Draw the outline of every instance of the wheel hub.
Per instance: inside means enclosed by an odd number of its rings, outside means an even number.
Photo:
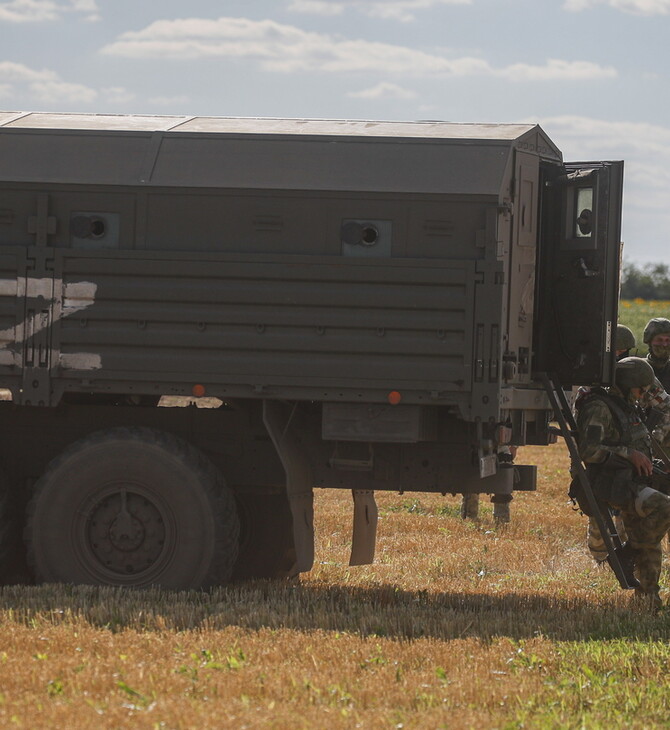
[[[144,538],[145,534],[144,527],[138,519],[126,512],[118,514],[111,525],[109,531],[109,537],[112,544],[115,548],[124,552],[128,552],[134,550],[140,546]]]
[[[92,554],[105,569],[112,572],[126,576],[144,572],[159,560],[165,544],[165,526],[163,518],[157,506],[145,496],[127,489],[122,489],[103,498],[90,511],[87,526],[87,539]]]

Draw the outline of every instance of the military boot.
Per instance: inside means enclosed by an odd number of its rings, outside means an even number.
[[[624,544],[614,550],[618,559],[629,587],[639,588],[640,584],[634,574],[635,563],[634,558],[634,550],[628,541]],[[613,565],[612,557],[608,556],[607,561],[614,570]]]
[[[660,612],[663,608],[663,604],[658,591],[646,592],[640,588],[636,588],[634,594],[634,599],[637,605],[646,610],[646,609],[655,614]]]

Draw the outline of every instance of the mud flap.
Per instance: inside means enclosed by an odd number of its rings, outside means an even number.
[[[349,566],[371,564],[374,559],[378,518],[378,511],[373,490],[361,490],[353,489],[352,494],[354,502],[352,544]]]
[[[290,573],[308,572],[312,568],[314,560],[314,524],[313,491],[314,478],[310,464],[292,426],[294,411],[280,402],[263,400],[263,421],[274,444],[285,471],[287,494],[292,515],[294,540],[296,553],[296,563]]]

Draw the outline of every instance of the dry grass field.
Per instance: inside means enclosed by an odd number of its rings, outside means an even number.
[[[489,501],[483,497],[478,524],[460,520],[458,496],[377,494],[380,513],[377,556],[373,566],[348,567],[352,509],[350,493],[318,491],[316,497],[317,550],[314,570],[295,581],[241,583],[206,592],[175,593],[60,586],[11,586],[0,589],[0,728],[137,729],[244,728],[396,728],[589,728],[665,728],[670,726],[670,609],[653,616],[634,603],[631,593],[620,590],[610,570],[593,565],[584,548],[585,518],[573,511],[566,497],[569,462],[564,444],[520,449],[517,462],[539,464],[538,491],[515,496],[510,526],[495,528]],[[621,310],[622,321],[640,332],[647,318],[665,314],[633,302]],[[670,586],[667,568],[661,584]]]
[[[668,726],[670,647],[670,617],[666,612],[654,617],[635,605],[630,594],[619,589],[610,570],[593,566],[583,547],[585,520],[571,509],[565,496],[568,461],[564,445],[521,448],[517,461],[540,464],[539,491],[515,496],[511,525],[496,530],[488,500],[483,500],[477,525],[459,519],[457,496],[381,494],[378,550],[375,565],[351,568],[347,565],[351,514],[350,494],[319,491],[316,504],[317,556],[314,570],[297,581],[243,583],[206,592],[173,593],[59,586],[7,587],[0,592],[0,726],[10,728],[318,728],[647,728]]]

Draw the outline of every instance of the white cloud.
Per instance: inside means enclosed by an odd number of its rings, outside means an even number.
[[[15,82],[22,82],[41,81],[47,78],[53,78],[57,75],[53,72],[47,70],[37,71],[22,64],[8,61],[0,62],[0,80],[6,82],[14,83]]]
[[[535,66],[521,63],[512,65],[499,70],[498,74],[513,80],[520,80],[524,81],[531,80],[591,80],[601,78],[615,78],[618,72],[612,67],[604,67],[591,62],[581,61],[568,61],[557,59],[548,59],[544,66]]]
[[[13,22],[17,23],[26,22],[52,21],[57,19],[56,4],[50,0],[12,0],[9,2],[4,2],[0,4],[0,21]]]
[[[75,12],[84,14],[87,20],[99,20],[98,10],[96,0],[64,0],[64,2],[56,2],[56,0],[7,0],[0,3],[0,22],[22,23],[35,22],[45,22],[58,20],[64,13]]]
[[[135,99],[136,95],[123,87],[104,87],[99,90],[99,95],[103,101],[113,104],[125,104]]]
[[[667,157],[670,163],[670,128],[645,122],[625,122],[604,120],[585,117],[567,115],[545,118],[540,122],[550,136],[557,133],[579,143],[586,141],[590,149],[620,149],[633,150],[654,156]],[[667,166],[670,174],[670,165]]]
[[[539,122],[548,134],[571,159],[623,159],[625,164],[625,177],[628,191],[627,201],[636,207],[651,208],[666,212],[668,208],[668,191],[670,187],[670,128],[643,122],[621,122],[574,116],[561,116],[543,119]]]
[[[471,4],[473,0],[340,0],[336,1],[326,0],[291,0],[288,7],[290,11],[316,14],[324,16],[340,15],[348,7],[369,16],[398,20],[404,22],[412,21],[415,17],[414,12],[434,8],[441,5],[466,5]]]
[[[98,95],[96,90],[83,85],[64,81],[53,71],[49,69],[36,70],[19,63],[5,61],[0,63],[0,83],[7,91],[6,96],[27,96],[39,102],[50,103],[70,102],[77,103],[89,103],[95,100]]]
[[[567,160],[624,160],[624,203],[623,222],[624,256],[626,260],[645,261],[668,261],[668,231],[670,227],[670,212],[668,205],[670,186],[670,127],[642,122],[623,122],[575,116],[560,116],[540,119],[540,124],[563,152]]]
[[[417,96],[415,92],[401,87],[395,84],[388,82],[382,82],[370,88],[355,92],[349,92],[348,96],[356,98],[379,100],[384,99],[411,99]]]
[[[579,12],[588,9],[597,5],[606,5],[612,8],[626,13],[649,16],[658,15],[666,15],[670,14],[670,0],[565,0],[563,7],[566,11]]]
[[[95,90],[80,84],[66,82],[55,79],[40,81],[35,81],[30,84],[30,91],[39,101],[51,104],[66,101],[80,103],[89,103],[95,100],[98,96]]]
[[[177,95],[173,96],[163,96],[151,97],[148,101],[152,104],[159,106],[171,107],[183,104],[186,104],[190,102],[190,98],[185,95]]]
[[[518,80],[578,80],[616,77],[616,69],[584,61],[549,60],[543,65],[517,64],[500,68],[492,67],[485,59],[468,56],[457,58],[412,49],[408,47],[363,40],[347,40],[331,35],[307,31],[270,20],[255,21],[249,19],[223,17],[215,20],[201,19],[159,20],[140,30],[123,33],[117,40],[101,49],[104,54],[136,58],[185,59],[208,58],[233,58],[257,61],[266,70],[281,72],[315,71],[344,73],[351,72],[389,73],[406,76],[447,76],[462,77],[480,74]]]
[[[341,15],[344,11],[346,5],[342,2],[336,2],[328,0],[292,0],[288,6],[288,10],[293,12],[306,13],[325,16]]]

